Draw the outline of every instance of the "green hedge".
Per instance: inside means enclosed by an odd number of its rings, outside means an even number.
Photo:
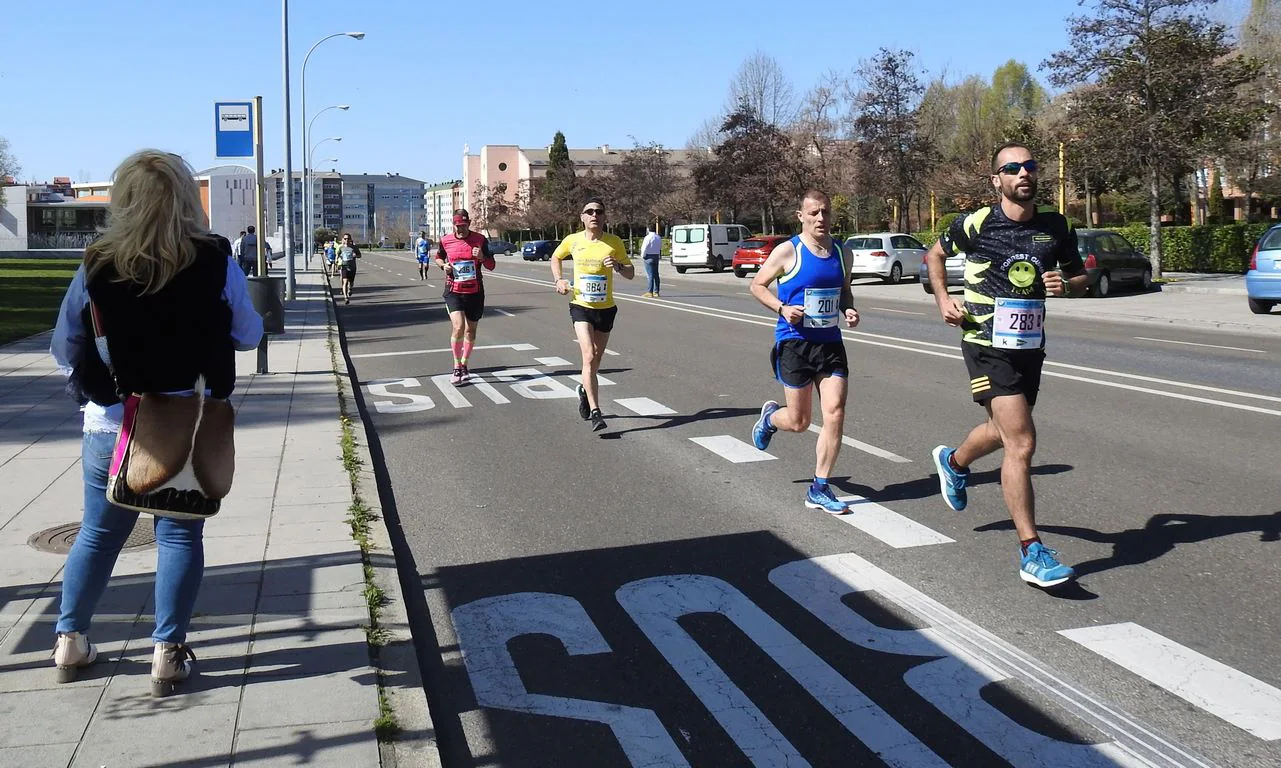
[[[1162,267],[1164,271],[1243,274],[1247,269],[1250,255],[1259,238],[1267,231],[1271,224],[1245,224],[1162,227],[1163,254]],[[1149,252],[1149,226],[1145,224],[1129,224],[1122,227],[1106,228],[1122,235],[1133,244],[1138,251],[1145,254]],[[912,235],[928,247],[938,239],[939,232],[919,232]]]

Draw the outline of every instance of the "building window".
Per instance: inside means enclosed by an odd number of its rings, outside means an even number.
[[[504,172],[506,171],[508,166],[505,162],[500,162],[498,166],[498,168],[500,172]]]

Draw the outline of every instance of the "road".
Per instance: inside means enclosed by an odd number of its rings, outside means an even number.
[[[425,285],[406,255],[370,253],[364,257],[353,303],[337,309],[380,477],[382,504],[401,542],[397,561],[414,582],[411,609],[441,751],[448,766],[1038,765],[1271,766],[1281,765],[1281,569],[1277,566],[1281,528],[1281,399],[1276,376],[1281,338],[1097,322],[1049,309],[1049,360],[1039,406],[1035,482],[1042,535],[1081,575],[1075,587],[1050,593],[1023,585],[1016,573],[1017,544],[1001,499],[997,459],[975,466],[968,510],[956,514],[943,505],[928,454],[935,444],[955,445],[982,415],[969,398],[955,330],[943,326],[917,285],[855,287],[864,322],[845,336],[852,366],[846,436],[833,484],[855,503],[852,514],[835,518],[801,505],[813,468],[814,434],[778,434],[766,454],[750,448],[750,430],[762,401],[780,394],[768,367],[773,319],[731,274],[665,274],[662,300],[642,299],[643,275],[620,289],[620,315],[602,371],[607,430],[595,434],[576,414],[577,352],[564,299],[551,292],[547,266],[504,255],[487,279],[488,308],[472,363],[476,384],[449,386],[448,327],[437,271]]]

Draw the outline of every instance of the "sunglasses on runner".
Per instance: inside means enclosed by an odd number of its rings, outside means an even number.
[[[582,210],[583,215],[604,215],[606,209],[602,208],[590,208]]]
[[[1017,162],[1009,162],[1002,165],[996,169],[996,173],[1008,175],[1017,175],[1020,169],[1025,169],[1030,173],[1037,173],[1039,168],[1038,162],[1034,159],[1030,159],[1021,163]]]

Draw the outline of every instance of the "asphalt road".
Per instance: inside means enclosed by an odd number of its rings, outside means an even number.
[[[780,395],[767,364],[774,320],[731,274],[665,274],[662,300],[642,299],[644,272],[620,290],[620,314],[603,367],[607,430],[595,434],[576,414],[577,354],[565,301],[550,289],[547,266],[506,255],[486,278],[488,308],[471,366],[480,381],[457,389],[449,385],[448,325],[438,272],[424,285],[407,255],[370,253],[363,259],[353,303],[338,312],[380,475],[382,503],[404,540],[397,559],[415,585],[416,634],[442,754],[448,766],[1018,765],[1281,765],[1281,567],[1280,338],[1104,323],[1048,311],[1049,361],[1036,415],[1040,441],[1034,467],[1041,534],[1081,574],[1076,586],[1050,593],[1027,586],[1016,575],[1017,544],[1001,498],[997,458],[976,465],[968,510],[956,514],[943,505],[928,454],[933,445],[958,443],[983,413],[971,403],[955,330],[942,325],[916,285],[855,289],[864,322],[845,336],[853,370],[843,449],[833,484],[860,501],[842,518],[803,508],[804,489],[813,471],[815,434],[777,434],[766,456],[750,450],[750,430],[763,400]]]

